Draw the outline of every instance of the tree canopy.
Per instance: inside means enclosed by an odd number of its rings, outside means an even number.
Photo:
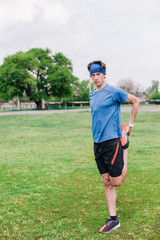
[[[41,110],[42,104],[42,99],[46,99],[51,96],[55,96],[60,98],[73,95],[73,90],[72,86],[79,80],[73,74],[72,64],[70,60],[61,53],[52,54],[51,50],[47,49],[33,48],[26,52],[17,52],[16,54],[9,56],[5,58],[3,63],[0,67],[0,95],[3,99],[8,100],[12,99],[15,97],[19,97],[28,96],[29,100],[33,101],[37,104],[37,108]]]
[[[146,94],[149,100],[156,100],[160,99],[159,85],[160,83],[158,80],[153,80],[152,82],[152,86],[146,89]]]
[[[78,82],[76,85],[75,90],[75,96],[74,96],[76,100],[81,101],[89,101],[89,80],[83,80],[82,82]]]

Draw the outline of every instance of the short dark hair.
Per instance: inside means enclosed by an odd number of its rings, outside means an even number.
[[[105,64],[101,61],[100,60],[96,60],[94,61],[89,63],[87,66],[88,71],[89,71],[92,64],[100,64],[102,68],[104,68],[105,71],[106,69],[106,64]]]

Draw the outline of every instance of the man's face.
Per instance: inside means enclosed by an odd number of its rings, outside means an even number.
[[[97,72],[98,73],[93,73],[91,74],[91,78],[96,87],[96,88],[100,88],[104,86],[105,84],[105,75],[103,73]]]

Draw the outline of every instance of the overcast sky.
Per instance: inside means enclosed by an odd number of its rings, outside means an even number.
[[[160,80],[160,0],[0,0],[0,64],[2,64],[4,57],[15,53],[19,51],[26,51],[33,47],[50,48],[53,53],[61,52],[70,59],[72,60],[75,75],[81,79],[89,79],[89,77],[86,66],[90,61],[100,59],[107,64],[107,80],[110,84],[115,86],[119,80],[126,78],[130,78],[136,82],[141,84],[144,89],[151,85],[152,80]]]

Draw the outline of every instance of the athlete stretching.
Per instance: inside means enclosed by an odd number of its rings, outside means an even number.
[[[121,89],[108,85],[105,80],[106,70],[106,66],[103,62],[99,61],[95,61],[88,64],[88,69],[92,80],[96,88],[90,93],[90,102],[92,117],[92,129],[94,145],[94,152],[96,163],[103,180],[105,188],[105,194],[110,216],[110,217],[101,228],[99,231],[102,233],[106,233],[111,231],[113,229],[120,227],[120,223],[116,214],[116,192],[115,187],[120,187],[124,182],[125,178],[127,174],[128,156],[128,144],[129,146],[128,136],[130,135],[139,106],[139,101],[136,97],[132,95],[127,93]],[[123,123],[121,127],[121,120],[120,105],[125,103],[131,103],[132,107],[129,122],[127,126]],[[121,136],[123,131],[123,137]]]

